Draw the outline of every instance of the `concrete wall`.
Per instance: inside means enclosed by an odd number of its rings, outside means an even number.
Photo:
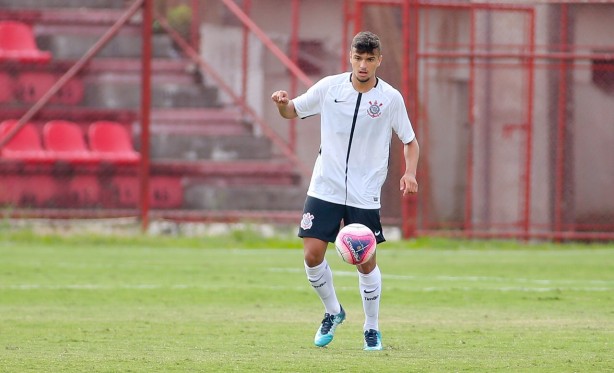
[[[614,216],[614,200],[611,196],[611,191],[614,184],[614,151],[612,147],[614,140],[614,92],[606,92],[595,85],[592,81],[589,62],[585,62],[574,72],[573,109],[574,180],[572,186],[575,190],[574,197],[575,215],[581,222],[596,216]],[[576,44],[588,46],[586,52],[603,52],[614,53],[614,43],[612,37],[614,33],[614,10],[613,6],[596,5],[589,7],[577,7],[575,17],[574,40]]]

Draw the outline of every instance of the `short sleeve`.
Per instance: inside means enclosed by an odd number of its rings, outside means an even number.
[[[400,140],[405,144],[407,144],[414,140],[415,136],[406,108],[403,98],[401,94],[397,92],[397,95],[395,95],[394,106],[394,110],[392,116],[392,125],[395,132]]]
[[[304,94],[300,95],[292,100],[297,114],[301,119],[318,114],[321,112],[322,103],[326,94],[328,87],[328,78],[324,78],[316,83],[305,92]]]

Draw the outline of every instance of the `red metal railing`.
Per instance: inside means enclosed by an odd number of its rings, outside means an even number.
[[[149,203],[150,189],[150,127],[151,105],[151,84],[152,36],[153,12],[153,0],[143,0],[142,48],[141,95],[141,151],[140,174],[140,209],[142,228],[143,232],[148,228],[149,222],[149,213],[150,207]]]

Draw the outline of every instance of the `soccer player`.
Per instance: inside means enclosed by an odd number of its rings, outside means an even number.
[[[305,268],[308,280],[325,307],[325,314],[314,340],[315,345],[321,347],[328,345],[332,340],[337,326],[344,321],[346,314],[337,297],[333,284],[333,275],[325,257],[328,242],[334,242],[341,224],[362,223],[374,232],[378,244],[385,241],[380,218],[380,202],[381,188],[387,175],[393,130],[404,145],[405,171],[400,180],[400,189],[404,196],[418,191],[416,172],[419,155],[419,146],[412,127],[400,92],[376,76],[376,72],[382,61],[380,38],[372,32],[359,32],[353,39],[349,55],[352,71],[323,78],[298,97],[290,99],[287,92],[282,90],[274,92],[271,97],[282,117],[287,119],[302,118],[320,114],[321,124],[320,132],[321,142],[308,190],[298,236],[303,238]],[[359,285],[365,315],[364,330],[364,350],[382,350],[382,339],[378,323],[380,300],[382,289],[381,273],[374,255],[369,261],[357,266]]]

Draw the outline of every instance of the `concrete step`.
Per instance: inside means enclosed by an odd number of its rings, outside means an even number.
[[[302,213],[302,205],[300,210],[230,210],[226,209],[218,210],[208,210],[198,209],[192,210],[184,209],[180,210],[174,209],[153,209],[149,211],[153,224],[159,224],[155,229],[167,232],[177,232],[177,222],[197,222],[228,223],[264,222],[295,226],[297,225]],[[19,212],[16,208],[14,211]],[[155,220],[159,222],[153,222]]]
[[[180,161],[176,160],[154,160],[151,164],[151,175],[162,175],[186,178],[184,185],[188,182],[220,186],[239,185],[253,185],[257,184],[270,185],[296,185],[300,179],[300,175],[295,167],[289,161],[278,159],[255,160],[257,159],[220,161],[212,160]]]
[[[0,0],[0,8],[21,9],[38,9],[61,8],[106,8],[123,9],[130,3],[125,0]]]
[[[152,159],[213,160],[223,161],[238,160],[265,160],[273,158],[272,145],[269,139],[265,137],[257,137],[250,135],[222,136],[197,136],[193,134],[169,134],[167,133],[159,134],[152,130],[150,143],[151,155]]]
[[[214,87],[206,87],[199,85],[180,84],[170,83],[152,84],[152,106],[160,108],[189,108],[218,107],[218,90]],[[117,109],[138,108],[141,103],[141,89],[139,84],[129,82],[113,81],[106,81],[94,83],[86,82],[84,92],[83,106],[94,108],[113,108]]]
[[[88,64],[82,75],[87,76],[87,81],[91,83],[98,82],[120,81],[125,83],[130,82],[140,84],[142,77],[142,61],[139,59],[127,58],[94,58]],[[152,77],[152,83],[202,84],[200,75],[197,66],[187,59],[162,59],[158,58],[151,61]],[[70,61],[73,63],[77,61]]]
[[[95,109],[80,107],[72,107],[68,111],[65,105],[45,105],[31,121],[32,123],[37,124],[42,128],[43,124],[48,121],[60,119],[73,121],[85,125],[100,120],[116,121],[124,124],[135,123],[138,118],[138,112],[134,110]],[[8,119],[21,118],[31,107],[31,105],[20,105],[18,106],[3,106],[1,120]]]
[[[119,19],[124,14],[126,9],[122,8],[43,8],[12,8],[0,7],[0,19],[5,20],[20,20],[34,26],[36,34],[54,33],[58,29],[64,30],[71,29],[78,33],[78,28],[85,32],[89,32],[91,26],[99,34],[105,31]],[[134,16],[130,18],[124,26],[123,29],[131,28],[140,30],[141,22],[140,14],[137,12]],[[105,26],[104,28],[96,27],[97,26]]]
[[[269,161],[249,160],[247,161],[197,161],[193,162],[159,161],[152,162],[152,175],[160,177],[180,177],[182,188],[182,201],[181,206],[186,209],[209,211],[233,210],[250,211],[275,210],[280,211],[300,211],[304,202],[306,190],[300,183],[301,179],[294,166],[285,161]]]
[[[127,58],[95,58],[78,74],[79,84],[83,86],[83,98],[78,103],[91,108],[134,108],[140,106],[140,92],[142,63],[139,59]],[[176,107],[201,108],[218,107],[218,89],[213,86],[204,86],[202,78],[196,66],[187,59],[175,59],[157,58],[152,61],[152,103],[154,107],[167,108]],[[49,68],[57,79],[73,66],[75,60],[57,61]],[[24,74],[29,72],[46,73],[45,69],[40,66],[32,66],[25,65],[20,67],[16,74]],[[47,91],[43,90],[40,95]]]
[[[160,136],[173,134],[177,135],[198,136],[225,136],[248,135],[252,134],[252,126],[250,122],[246,121],[239,111],[230,109],[220,108],[214,108],[210,109],[206,108],[171,108],[163,109],[159,108],[152,111],[150,127],[150,131],[156,136]]]
[[[189,184],[184,187],[184,206],[191,209],[198,209],[210,211],[233,210],[272,210],[301,211],[305,200],[306,190],[299,186],[274,186],[270,185],[266,186],[261,185],[239,186],[217,186],[198,184]],[[301,215],[296,215],[297,222]]]
[[[83,31],[71,33],[45,33],[37,36],[36,41],[39,48],[51,52],[54,60],[71,59],[77,59],[84,55],[102,36],[103,28],[98,32],[93,32],[91,28],[90,31]],[[123,30],[106,44],[96,56],[100,58],[108,57],[121,58],[137,58],[141,57],[142,43],[141,35],[137,32],[129,30]],[[152,38],[152,53],[154,58],[180,58],[180,54],[173,46],[172,41],[168,35],[160,34],[155,34]]]

